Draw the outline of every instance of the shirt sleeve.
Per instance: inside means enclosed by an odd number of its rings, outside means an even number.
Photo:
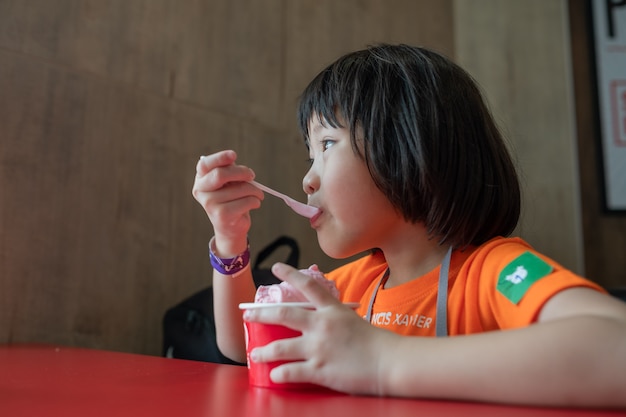
[[[479,255],[481,268],[479,282],[481,302],[490,306],[489,310],[492,317],[484,319],[495,321],[500,329],[516,328],[526,326],[536,321],[538,316],[546,302],[557,293],[566,289],[576,287],[584,287],[605,292],[599,285],[572,272],[551,259],[539,253],[521,240],[512,239],[500,244],[489,246]]]

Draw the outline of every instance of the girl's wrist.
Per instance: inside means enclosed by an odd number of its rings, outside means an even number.
[[[216,233],[210,240],[210,248],[215,255],[220,258],[232,258],[248,249],[249,245],[248,239],[246,235],[234,238],[226,235]]]
[[[231,276],[235,276],[249,268],[250,258],[249,244],[247,240],[245,249],[233,256],[225,257],[217,250],[215,242],[215,237],[212,237],[209,242],[208,248],[209,256],[211,264],[215,271],[223,275]]]

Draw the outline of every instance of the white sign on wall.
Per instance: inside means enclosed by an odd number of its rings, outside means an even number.
[[[626,211],[626,0],[592,0],[592,6],[594,42],[596,63],[597,87],[602,148],[605,206],[609,211]]]

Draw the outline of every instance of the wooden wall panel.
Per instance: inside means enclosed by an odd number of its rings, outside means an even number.
[[[247,0],[214,0],[197,2],[179,8],[175,22],[177,45],[179,55],[173,64],[176,68],[176,85],[173,95],[178,99],[195,103],[243,118],[252,119],[263,125],[274,128],[282,128],[282,115],[285,110],[283,83],[285,74],[284,61],[284,0],[251,1]]]
[[[171,33],[175,28],[172,22],[178,9],[175,3],[167,0],[113,0],[103,1],[57,0],[52,1],[42,0],[4,0],[0,6],[0,45],[8,49],[84,71],[164,95],[170,90],[171,63],[176,62],[177,39]]]
[[[276,126],[277,112],[281,111],[281,79],[283,75],[283,0],[218,0],[190,2],[183,5],[171,0],[120,0],[98,1],[66,0],[34,0],[30,1],[6,0],[1,6],[0,24],[6,28],[0,32],[0,45],[43,59],[47,59],[110,79],[186,102],[190,102],[245,118],[253,118],[271,126]]]
[[[216,146],[226,146],[226,138],[236,146],[241,128],[236,121],[91,77],[83,77],[65,69],[1,52],[0,88],[3,92],[0,123],[3,127],[0,157],[2,215],[0,219],[0,295],[0,324],[2,341],[34,340],[154,353],[158,351],[160,340],[160,321],[166,307],[209,283],[209,266],[206,257],[206,236],[211,234],[205,216],[190,196],[196,160],[206,149],[206,138],[212,138]]]

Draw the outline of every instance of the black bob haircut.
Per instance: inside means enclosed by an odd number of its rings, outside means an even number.
[[[303,92],[298,109],[298,123],[305,140],[309,144],[309,123],[314,116],[327,126],[349,128],[353,149],[365,162],[375,183],[407,221],[424,223],[431,237],[458,248],[481,244],[496,236],[509,236],[519,220],[521,199],[519,183],[515,168],[502,137],[476,83],[468,73],[445,57],[431,50],[407,45],[380,44],[344,55],[318,74]]]

